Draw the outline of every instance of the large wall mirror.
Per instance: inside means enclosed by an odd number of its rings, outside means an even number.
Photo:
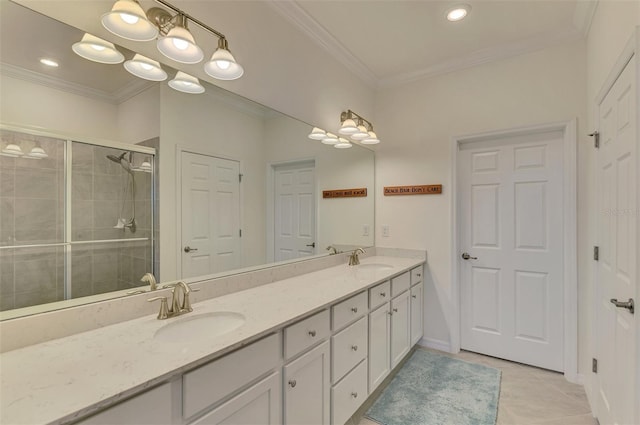
[[[374,153],[356,144],[350,149],[338,149],[307,138],[312,126],[203,81],[203,94],[188,94],[174,90],[166,83],[178,72],[162,64],[170,79],[155,84],[132,76],[120,65],[107,65],[88,61],[74,54],[70,46],[81,39],[85,32],[7,0],[0,2],[0,150],[0,275],[2,280],[0,318],[8,318],[123,295],[144,285],[139,279],[147,272],[154,273],[162,281],[232,273],[327,254],[327,247],[373,246],[374,210]],[[323,199],[323,189],[367,188],[367,197]],[[38,62],[42,57],[59,60],[59,67],[48,67]],[[134,56],[134,51],[118,47],[127,60]]]

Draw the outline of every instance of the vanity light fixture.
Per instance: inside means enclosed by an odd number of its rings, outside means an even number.
[[[136,53],[133,59],[126,61],[124,64],[125,69],[132,74],[141,78],[152,81],[163,81],[167,78],[167,74],[160,66],[158,62]]]
[[[193,36],[187,27],[190,21],[218,38],[218,47],[204,67],[205,72],[212,77],[222,80],[234,80],[243,76],[244,70],[231,53],[225,35],[205,24],[201,21],[181,10],[165,0],[153,0],[168,8],[171,12],[159,7],[152,7],[145,13],[137,0],[118,0],[114,5],[111,11],[102,16],[102,24],[111,32],[126,39],[141,41],[148,41],[158,37],[157,48],[165,56],[175,61],[188,64],[200,63],[204,57],[204,51],[197,45]]]
[[[349,136],[354,140],[360,141],[368,137],[369,136],[367,127],[364,126],[364,122],[360,118],[359,123],[357,127],[357,131],[354,133]]]
[[[59,65],[57,62],[51,59],[47,58],[42,58],[38,61],[40,61],[40,63],[46,66],[51,67],[57,68]]]
[[[95,62],[107,64],[116,64],[124,62],[124,55],[115,48],[114,44],[85,32],[85,34],[80,41],[73,44],[72,49],[75,53],[84,58]]]
[[[342,123],[341,127],[338,132],[343,135],[350,135],[354,134],[359,131],[355,122],[352,118],[348,118],[341,122]]]
[[[19,145],[13,143],[9,143],[1,152],[3,156],[14,157],[20,157],[24,155],[23,151],[22,150]]]
[[[308,136],[309,139],[316,140],[322,140],[327,137],[326,131],[317,127],[313,127],[313,128],[311,132]]]
[[[110,12],[104,14],[101,19],[103,25],[107,30],[116,35],[129,40],[138,41],[149,41],[154,39],[158,36],[159,30],[147,17],[144,11],[137,0],[117,0]]]
[[[466,4],[460,4],[448,10],[446,17],[449,21],[454,22],[460,21],[466,17],[471,9],[471,6]]]
[[[322,143],[324,144],[333,145],[337,144],[339,141],[338,137],[335,134],[331,133],[326,133],[326,136],[322,139]]]
[[[339,138],[339,139],[338,143],[334,144],[334,147],[340,149],[352,148],[352,145],[347,139],[343,138]]]
[[[380,143],[380,141],[377,137],[376,133],[373,131],[369,131],[368,134],[368,136],[364,139],[360,141],[360,143],[365,144],[376,144]]]
[[[49,156],[39,144],[36,144],[26,156],[25,154],[25,158],[37,159],[41,159],[46,158]]]
[[[348,134],[350,138],[363,144],[376,144],[381,142],[377,137],[376,133],[374,132],[372,123],[363,117],[351,110],[348,110],[341,113],[340,120],[342,124],[341,130],[346,127],[352,132]],[[356,121],[355,131],[352,131],[352,122],[355,126]]]
[[[185,73],[181,71],[178,71],[174,79],[170,80],[168,83],[170,87],[178,91],[191,94],[199,94],[205,92],[205,88],[202,86],[197,78]]]

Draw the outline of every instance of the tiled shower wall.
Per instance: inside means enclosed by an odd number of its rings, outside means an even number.
[[[118,156],[123,152],[115,149],[73,142],[72,146],[71,241],[84,243],[71,245],[69,296],[73,298],[139,286],[142,274],[152,271],[151,218],[151,173],[135,171],[136,191],[136,232],[114,228],[120,215],[127,219],[131,217],[132,207],[130,191],[122,210],[123,187],[131,181],[129,175],[120,165],[106,159],[108,154]],[[26,154],[38,142],[50,157],[43,159],[11,158],[0,155],[0,246],[4,247],[65,242],[65,178],[64,141],[2,130],[0,134],[3,149],[9,142],[19,144]],[[64,247],[8,248],[0,249],[0,311],[61,300],[65,298],[65,261]],[[134,166],[149,158],[138,153],[133,153]],[[123,242],[97,244],[92,241],[123,239]],[[149,241],[125,241],[132,238],[149,238]]]

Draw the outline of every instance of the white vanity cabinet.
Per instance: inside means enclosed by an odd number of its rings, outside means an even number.
[[[391,326],[390,303],[386,301],[383,305],[379,306],[369,314],[369,353],[368,360],[369,370],[368,377],[369,391],[371,392],[387,377],[391,370],[390,348]]]
[[[410,346],[410,292],[406,291],[391,300],[391,368],[393,369],[404,357],[409,352]]]
[[[412,346],[419,342],[423,335],[423,328],[424,324],[423,320],[424,302],[424,284],[421,282],[411,287],[410,291],[411,299],[411,344]]]

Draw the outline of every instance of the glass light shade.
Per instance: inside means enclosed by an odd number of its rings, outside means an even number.
[[[448,10],[447,15],[447,19],[452,22],[459,21],[463,19],[467,16],[471,6],[464,4],[455,6],[454,8]]]
[[[338,143],[334,144],[334,147],[340,149],[352,148],[352,145],[348,140],[340,137]]]
[[[325,138],[322,139],[322,143],[325,144],[334,145],[338,143],[339,141],[337,136],[331,133],[326,133],[326,134]]]
[[[37,159],[47,158],[49,156],[48,155],[41,146],[34,146],[29,153],[24,157],[27,157]]]
[[[205,72],[212,77],[221,80],[234,80],[239,78],[243,75],[244,71],[243,67],[236,62],[235,59],[229,50],[226,39],[218,39],[218,48],[213,54],[210,60],[204,66]]]
[[[112,33],[126,39],[137,41],[147,41],[152,40],[157,37],[159,30],[153,23],[148,20],[144,11],[137,1],[131,0],[118,0],[113,6],[111,11],[103,15],[101,19],[103,26]]]
[[[77,42],[72,45],[72,49],[75,53],[84,58],[96,62],[106,64],[117,64],[124,61],[124,55],[117,50],[113,44],[90,34],[85,33],[81,41]]]
[[[132,74],[141,78],[152,81],[164,81],[167,77],[167,73],[161,68],[159,63],[140,54],[136,54],[133,59],[126,61],[124,64],[125,69]]]
[[[199,94],[205,92],[205,88],[202,86],[197,78],[183,72],[178,71],[174,79],[170,80],[168,84],[172,88],[179,91],[186,93],[193,94]]]
[[[308,136],[308,138],[315,140],[322,140],[327,137],[327,135],[325,131],[319,128],[315,127],[314,127],[311,132]]]
[[[361,141],[362,144],[376,144],[380,143],[380,141],[377,137],[376,133],[372,131],[369,131],[368,133],[368,137],[362,140]]]
[[[347,119],[342,123],[341,127],[338,132],[341,134],[346,135],[350,135],[355,133],[359,130],[358,129],[353,119]]]
[[[7,156],[11,156],[16,157],[23,156],[24,154],[20,147],[20,146],[17,145],[12,143],[9,143],[1,152]]]
[[[169,31],[166,37],[161,37],[157,42],[157,47],[160,52],[168,58],[181,63],[191,64],[198,63],[204,58],[204,54],[201,48],[196,44],[193,36],[187,28],[180,26],[176,26]]]
[[[357,128],[357,132],[350,135],[351,138],[355,140],[362,140],[368,137],[369,136],[367,128],[363,125],[359,125]]]

